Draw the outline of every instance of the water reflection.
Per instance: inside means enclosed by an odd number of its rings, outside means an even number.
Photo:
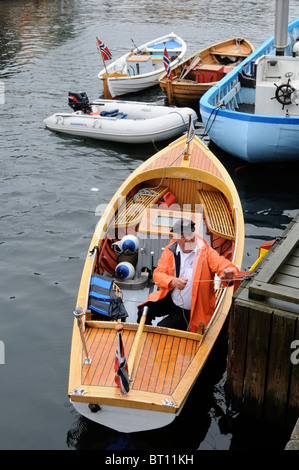
[[[1,2],[0,31],[0,77],[5,77],[14,72],[21,72],[25,66],[36,60],[43,54],[49,50],[55,48],[65,41],[75,37],[77,23],[76,16],[81,9],[80,2],[76,0],[71,0],[57,1],[53,0],[35,1],[30,2],[8,1]]]

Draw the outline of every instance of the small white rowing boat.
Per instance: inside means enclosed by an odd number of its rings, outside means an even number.
[[[144,44],[134,49],[118,59],[99,72],[98,79],[103,80],[104,94],[105,98],[114,98],[126,94],[137,92],[159,84],[158,80],[160,76],[165,70],[163,59],[163,55],[165,46],[169,57],[170,67],[174,66],[182,59],[186,52],[187,47],[184,41],[174,33],[169,34],[161,37]]]
[[[44,120],[46,127],[53,131],[75,136],[99,139],[125,143],[144,143],[155,142],[169,139],[182,134],[188,129],[189,113],[194,123],[197,121],[197,114],[190,108],[181,108],[161,106],[153,103],[121,101],[111,100],[96,100],[90,104],[86,93],[69,93],[69,104],[75,112],[67,113],[56,113]]]

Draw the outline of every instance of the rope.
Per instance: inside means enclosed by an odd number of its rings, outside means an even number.
[[[134,202],[138,201],[140,197],[140,196],[147,195],[151,195],[156,196],[159,194],[156,192],[154,192],[154,190],[159,188],[162,184],[164,179],[166,167],[164,165],[163,169],[163,173],[159,184],[156,186],[152,188],[143,188],[139,190],[137,194],[133,197]],[[167,166],[169,167],[177,161],[179,157],[181,157],[185,151],[185,147],[184,150]],[[150,191],[152,193],[146,193],[146,191]]]
[[[208,134],[212,127],[214,123],[218,113],[221,108],[221,105],[217,105],[219,106],[214,107],[207,121],[207,125],[204,128],[205,132],[201,135],[201,138],[205,136],[208,136]],[[207,127],[211,118],[214,113],[215,111],[215,115],[213,120],[209,128],[207,130]]]

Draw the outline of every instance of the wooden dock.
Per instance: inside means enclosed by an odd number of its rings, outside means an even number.
[[[234,296],[231,315],[228,366],[227,387],[232,409],[276,425],[291,429],[295,424],[299,416],[299,213],[257,267],[252,278],[244,282]]]

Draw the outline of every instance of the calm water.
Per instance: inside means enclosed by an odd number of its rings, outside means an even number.
[[[5,344],[5,364],[0,364],[0,449],[62,449],[183,450],[257,449],[265,446],[265,436],[270,437],[266,445],[271,449],[283,448],[285,440],[276,430],[231,413],[227,408],[224,388],[226,373],[226,336],[219,344],[221,360],[211,357],[211,366],[197,383],[178,421],[166,429],[129,435],[120,434],[82,419],[69,404],[67,394],[68,368],[74,306],[84,261],[96,222],[95,209],[100,203],[107,203],[124,178],[143,161],[155,152],[154,146],[127,146],[62,137],[44,129],[43,119],[56,111],[68,111],[67,96],[69,91],[86,91],[91,99],[101,97],[102,89],[96,74],[102,66],[96,47],[96,36],[106,42],[114,57],[122,55],[134,42],[140,44],[171,31],[183,36],[188,46],[187,56],[213,42],[234,36],[243,35],[257,46],[274,32],[274,1],[186,0],[159,0],[150,2],[127,0],[84,0],[2,1],[0,5],[0,84],[6,91],[0,105],[1,124],[0,181],[1,213],[0,242],[1,286],[0,290],[1,312],[0,340]],[[230,171],[241,197],[246,225],[246,242],[243,268],[247,269],[255,259],[261,242],[280,235],[299,209],[298,165],[253,166],[223,154],[218,149],[210,147]],[[134,98],[165,104],[164,96],[158,87]],[[299,3],[295,0],[290,0],[290,21],[299,15]],[[203,134],[199,125],[196,133]]]

